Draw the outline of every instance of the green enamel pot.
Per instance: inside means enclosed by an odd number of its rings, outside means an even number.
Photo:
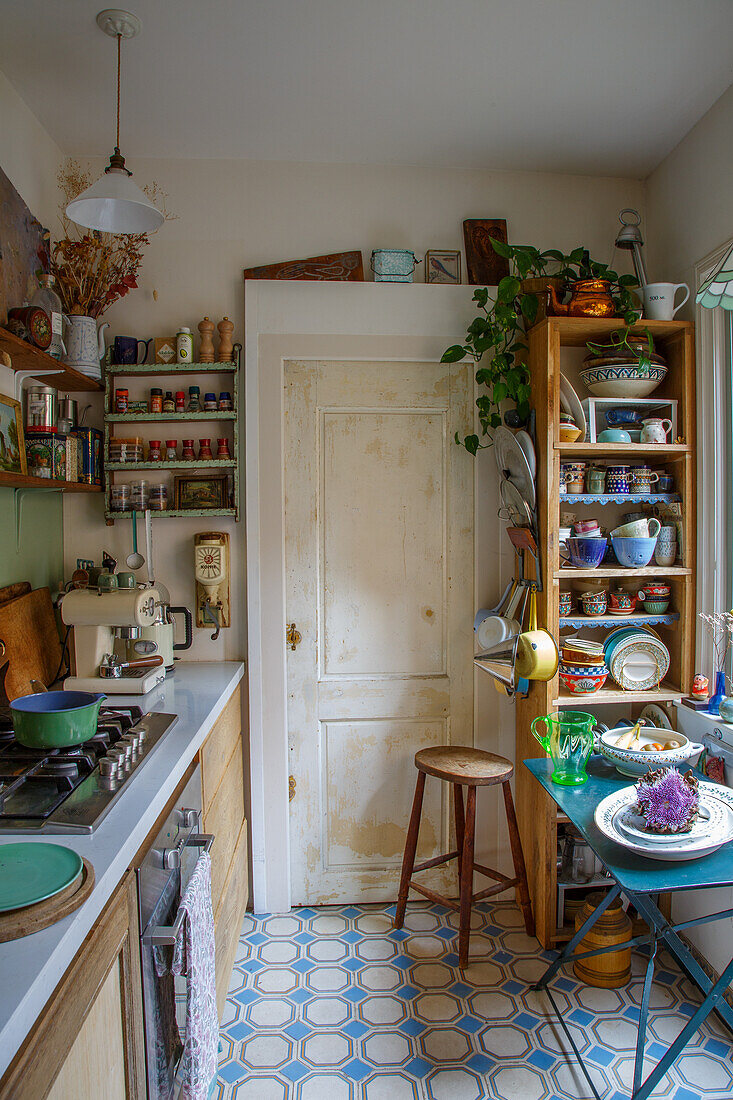
[[[82,744],[96,733],[99,710],[107,695],[78,691],[54,691],[28,695],[15,699],[10,706],[16,740],[24,746],[36,749],[66,748]]]

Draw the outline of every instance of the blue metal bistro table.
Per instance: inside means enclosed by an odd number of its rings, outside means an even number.
[[[613,884],[602,902],[587,919],[533,988],[545,990],[560,1024],[574,1052],[594,1097],[601,1100],[570,1031],[547,985],[563,965],[572,961],[616,950],[618,945],[575,954],[575,949],[605,910],[621,894],[625,895],[648,925],[648,933],[631,939],[631,945],[648,944],[649,953],[642,993],[634,1070],[632,1100],[646,1100],[711,1011],[715,1010],[733,1033],[733,1011],[723,996],[733,977],[733,957],[715,984],[706,974],[678,934],[683,929],[733,916],[731,909],[671,925],[657,906],[655,894],[733,885],[733,841],[703,859],[673,863],[645,859],[606,838],[594,824],[594,811],[602,799],[633,782],[620,776],[602,757],[593,756],[587,766],[588,782],[578,787],[562,787],[551,782],[552,763],[546,759],[528,759],[524,764],[586,840],[609,872]],[[665,946],[704,995],[702,1002],[646,1080],[641,1080],[650,995],[653,981],[656,954],[660,945]]]

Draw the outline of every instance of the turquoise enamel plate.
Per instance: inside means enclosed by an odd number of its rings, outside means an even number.
[[[6,912],[33,904],[52,897],[70,885],[82,873],[83,861],[79,855],[70,849],[61,845],[49,843],[19,842],[0,846],[0,912]]]

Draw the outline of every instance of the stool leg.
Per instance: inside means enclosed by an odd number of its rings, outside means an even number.
[[[471,913],[473,893],[475,816],[476,808],[476,787],[472,785],[468,787],[460,875],[459,957],[459,965],[463,970],[468,965]]]
[[[418,771],[412,810],[406,840],[397,905],[394,922],[394,927],[400,929],[403,925],[409,890],[409,884],[412,876],[417,846],[425,781],[425,772]]]
[[[459,883],[462,861],[462,851],[464,839],[464,834],[465,824],[463,794],[461,785],[457,783],[453,785],[455,820],[456,844],[458,856]]]
[[[528,888],[525,863],[522,846],[517,824],[510,784],[507,780],[502,786],[511,848],[515,873],[518,880],[516,887],[516,894],[524,917],[525,927],[528,936],[535,936],[535,925]]]

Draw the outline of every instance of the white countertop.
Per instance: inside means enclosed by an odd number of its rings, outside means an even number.
[[[177,662],[174,674],[146,696],[112,696],[109,701],[140,705],[146,710],[176,713],[178,720],[138,772],[131,776],[122,796],[93,834],[84,836],[6,834],[0,837],[0,843],[48,841],[65,845],[91,861],[95,871],[95,888],[87,901],[71,915],[41,931],[0,946],[0,1078],[5,1071],[102,910],[233,693],[245,670],[241,662]]]

